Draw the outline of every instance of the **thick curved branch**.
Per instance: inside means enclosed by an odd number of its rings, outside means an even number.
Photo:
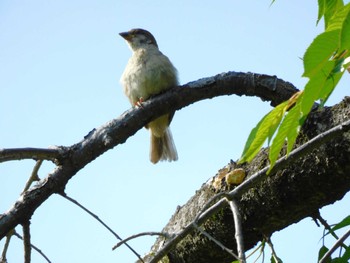
[[[269,166],[266,167],[252,175],[240,185],[226,194],[224,194],[222,198],[198,216],[178,233],[168,233],[168,235],[175,235],[175,237],[167,242],[155,255],[149,263],[155,263],[159,261],[179,243],[181,242],[184,237],[195,230],[197,224],[202,224],[227,206],[227,200],[241,199],[243,194],[247,192],[250,189],[256,186],[266,178],[266,174],[269,169]],[[350,130],[350,120],[349,120],[325,132],[320,134],[308,142],[297,148],[291,152],[288,158],[283,157],[278,160],[271,172],[273,173],[293,163],[300,158],[308,154],[321,145],[344,134]],[[223,194],[219,193],[219,197]],[[211,197],[208,201],[211,202]]]
[[[38,185],[27,191],[20,197],[10,210],[0,216],[0,240],[6,235],[6,233],[21,223],[26,222],[40,205],[52,194],[62,192],[70,179],[87,164],[108,150],[124,142],[150,121],[168,112],[180,109],[197,101],[223,95],[230,95],[234,94],[239,95],[255,96],[259,97],[263,100],[269,100],[273,106],[287,99],[297,91],[293,85],[274,76],[270,76],[251,73],[243,73],[229,72],[212,77],[199,80],[170,90],[143,103],[142,108],[128,110],[118,118],[109,122],[97,129],[92,130],[82,141],[69,147],[60,147],[60,155],[58,159],[59,163],[57,167],[45,178],[38,183]],[[23,154],[21,158],[33,158]]]
[[[232,221],[232,213],[227,207],[225,199],[220,200],[203,212],[203,207],[208,207],[205,202],[212,200],[219,192],[219,197],[235,198],[242,216],[242,226],[244,238],[244,245],[246,249],[252,248],[255,244],[273,233],[316,213],[319,208],[341,199],[350,189],[350,98],[346,98],[343,102],[331,108],[325,108],[313,111],[306,121],[297,142],[298,147],[293,151],[287,159],[283,158],[278,161],[268,176],[264,176],[268,170],[267,150],[262,150],[259,154],[251,163],[239,166],[233,162],[221,169],[216,177],[204,184],[188,202],[176,212],[162,231],[174,237],[165,243],[160,240],[156,242],[147,258],[147,262],[156,262],[166,256],[171,263],[186,262],[208,263],[213,262],[229,262],[234,259],[206,240],[199,237],[194,230],[194,222],[203,225],[205,231],[209,233],[216,239],[221,241],[225,246],[236,250],[236,243],[232,235],[234,228]],[[228,186],[220,179],[221,187],[217,189],[216,178],[219,178],[237,168],[243,168],[249,177],[240,185],[232,189],[232,186]]]

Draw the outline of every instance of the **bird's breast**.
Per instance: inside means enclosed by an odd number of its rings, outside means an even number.
[[[130,59],[124,72],[121,79],[125,94],[133,104],[141,98],[145,100],[151,96],[159,93],[176,85],[177,85],[177,77],[176,70],[168,58],[159,52],[159,54],[148,54],[147,52],[142,54],[135,53]]]

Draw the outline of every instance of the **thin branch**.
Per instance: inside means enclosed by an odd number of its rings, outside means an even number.
[[[123,244],[127,244],[125,243],[133,239],[137,238],[141,236],[152,236],[156,235],[158,236],[162,236],[166,238],[168,238],[168,235],[166,233],[158,232],[143,232],[131,236],[119,242],[114,246],[113,245],[112,250],[114,250]]]
[[[27,182],[21,194],[22,194],[30,188],[31,184],[35,181],[39,181],[40,179],[38,175],[38,172],[43,162],[43,160],[42,159],[37,161],[34,167],[30,177]]]
[[[101,224],[111,233],[118,239],[122,241],[124,240],[114,231],[105,223],[95,214],[88,209],[82,205],[76,200],[68,196],[64,193],[61,193],[60,195],[69,201],[76,205],[87,213],[94,218]],[[142,258],[130,245],[126,243],[128,241],[124,241],[126,242],[122,242],[139,258],[141,262],[144,262]]]
[[[6,236],[6,240],[4,246],[0,260],[0,262],[7,262],[7,258],[6,256],[7,252],[10,242],[11,239],[14,234],[15,231],[12,229]]]
[[[35,245],[31,244],[31,247],[36,251],[49,263],[51,263],[51,262],[47,256],[37,247]],[[17,233],[15,232],[12,234],[14,235],[18,238],[22,240],[23,240],[23,237]]]
[[[301,146],[295,149],[289,154],[288,158],[284,157],[280,158],[276,163],[274,167],[269,173],[272,174],[298,159],[306,155],[319,146],[337,137],[350,130],[350,119],[332,128],[325,132],[320,134]],[[160,260],[176,245],[186,236],[195,229],[195,224],[201,225],[203,223],[213,215],[224,207],[226,203],[226,199],[221,199],[201,214],[196,221],[192,221],[173,238],[170,240],[160,249],[157,252],[149,263],[156,263]],[[270,167],[268,166],[249,177],[247,180],[225,195],[225,198],[230,200],[234,198],[238,199],[245,191],[262,181]]]
[[[4,149],[0,149],[0,163],[3,162],[17,160],[28,159],[32,159],[36,160],[40,159],[47,160],[54,162],[55,162],[62,157],[60,149],[56,148],[57,149],[34,148],[31,148],[27,147],[29,148],[16,148]]]
[[[262,240],[261,243],[260,247],[259,245],[260,249],[260,252],[258,256],[254,262],[255,263],[259,260],[260,257],[262,257],[262,261],[260,262],[264,262],[265,254],[265,244],[266,244],[265,240]]]
[[[26,222],[22,224],[23,230],[23,235],[24,253],[24,263],[30,263],[31,261],[31,249],[30,226],[30,222],[28,219]]]
[[[241,218],[239,210],[237,205],[235,201],[234,200],[230,200],[228,201],[233,214],[234,223],[235,227],[235,237],[237,245],[237,250],[240,262],[243,263],[247,262],[246,261],[244,246],[243,234],[242,227]]]
[[[235,254],[232,250],[223,245],[220,241],[217,240],[208,233],[205,231],[199,226],[195,224],[194,223],[194,228],[198,231],[203,235],[207,237],[208,239],[212,241],[217,245],[223,250],[227,252],[235,258],[239,260],[239,256]]]
[[[241,219],[238,208],[236,204],[233,200],[227,200],[231,208],[233,215],[236,234],[235,232],[235,237],[237,245],[237,249],[238,255],[237,259],[239,259],[242,263],[246,262],[243,237],[242,229],[241,224]],[[201,216],[203,212],[209,208],[212,203],[220,198],[225,198],[227,194],[228,193],[222,192],[221,192],[211,198],[210,199],[204,206],[193,221],[197,222],[199,217]]]
[[[350,228],[342,237],[338,239],[331,249],[323,256],[319,262],[319,263],[323,263],[327,261],[327,260],[336,249],[339,248],[350,235]]]
[[[328,230],[331,235],[337,240],[339,239],[339,238],[336,233],[335,233],[331,227],[327,222],[320,214],[319,212],[316,216],[315,214],[315,218],[324,226],[326,230]],[[343,243],[343,244],[340,245],[345,249],[349,248],[348,247],[347,245]],[[323,237],[324,238],[325,234]]]
[[[248,254],[246,258],[249,258],[259,250],[260,250],[260,255],[261,253],[261,249],[263,245],[262,241],[257,247],[253,249],[254,250],[249,253],[251,254]],[[253,261],[256,262],[256,261],[257,260]],[[260,256],[259,254],[259,256],[258,259]]]
[[[271,243],[271,238],[269,237],[267,237],[265,238],[267,243],[270,247],[272,255],[272,256],[274,259],[276,263],[277,263],[281,262],[277,255],[277,254],[275,250],[272,241]]]

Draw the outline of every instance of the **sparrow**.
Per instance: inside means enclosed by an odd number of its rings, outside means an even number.
[[[128,62],[120,80],[125,94],[133,106],[139,105],[144,101],[151,97],[178,85],[177,71],[167,56],[161,53],[158,47],[156,40],[152,34],[146,30],[142,29],[131,29],[130,31],[120,33],[120,36],[124,38],[132,51],[132,55]],[[149,123],[145,126],[150,132],[150,161],[154,164],[161,160],[172,161],[176,161],[178,158],[177,152],[169,126],[175,112],[171,112],[160,117]]]

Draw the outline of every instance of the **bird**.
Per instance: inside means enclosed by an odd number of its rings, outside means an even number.
[[[177,70],[167,56],[164,55],[159,49],[155,38],[148,30],[137,28],[128,31],[119,33],[120,36],[125,39],[132,52],[132,55],[128,62],[120,80],[124,93],[128,98],[132,106],[142,105],[142,102],[179,84]],[[147,124],[145,128],[150,130],[150,160],[154,165],[160,161],[175,161],[179,159],[169,126],[171,122],[175,112],[171,112],[163,115]]]

